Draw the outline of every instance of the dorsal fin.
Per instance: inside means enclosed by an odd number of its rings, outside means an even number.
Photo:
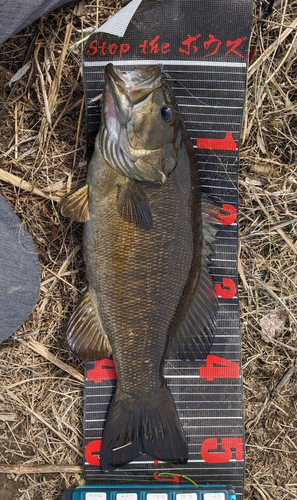
[[[201,200],[202,241],[200,275],[197,287],[192,300],[186,314],[185,318],[177,332],[170,341],[167,351],[167,357],[183,359],[204,359],[210,351],[214,337],[218,306],[218,301],[213,280],[209,273],[208,266],[210,262],[212,253],[212,244],[214,243],[218,229],[219,217],[220,209],[206,195],[202,195]]]

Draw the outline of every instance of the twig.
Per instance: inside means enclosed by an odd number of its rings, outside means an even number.
[[[274,451],[288,454],[293,453],[295,452],[293,451],[288,451],[281,448],[276,448],[269,446],[258,445],[246,443],[245,446],[245,447],[254,448],[262,451],[265,450]]]
[[[0,473],[5,474],[23,474],[46,473],[82,473],[83,467],[80,465],[66,465],[62,464],[58,465],[46,465],[32,464],[28,465],[24,464],[18,465],[0,465]]]
[[[284,222],[277,225],[273,226],[269,228],[269,233],[271,233],[278,230],[279,229],[286,227],[289,225],[297,223],[297,218],[293,218],[293,219]],[[246,235],[240,237],[240,241],[243,241],[249,239],[253,237],[266,235],[267,233],[267,231],[259,231],[257,232],[252,232]]]
[[[293,347],[288,344],[289,343],[284,343],[275,339],[271,339],[271,343],[275,344],[276,345],[285,349],[285,350],[287,349],[297,353],[297,347]]]
[[[295,44],[297,36],[297,32],[296,32],[294,37],[290,45],[289,51],[288,49],[285,54],[285,55],[276,69],[268,78],[265,82],[265,85],[268,85],[269,82],[274,79],[275,75],[277,74],[279,70],[282,66],[288,57],[291,51],[291,50],[295,50]]]
[[[77,129],[75,144],[75,148],[73,158],[73,168],[75,167],[77,155],[78,145],[80,134],[81,123],[82,119],[85,101],[85,99],[82,99],[81,104]]]
[[[293,244],[292,242],[287,236],[282,229],[278,228],[276,230],[278,233],[284,240],[293,252],[294,253],[297,255],[297,249]],[[255,189],[252,188],[252,192],[254,197],[262,210],[266,216],[268,220],[270,219],[270,215],[269,213],[259,198],[255,190]]]
[[[15,121],[14,125],[15,133],[15,154],[14,156],[16,160],[18,157],[18,106],[16,102],[15,107]]]
[[[72,111],[77,107],[81,105],[82,99],[79,100],[68,107],[68,105],[72,97],[74,88],[73,87],[69,95],[66,103],[64,107],[60,113],[52,126],[52,127],[48,134],[47,139],[47,148],[49,144],[52,136],[59,122],[64,115],[71,112]],[[71,154],[71,152],[68,153]]]
[[[44,299],[43,300],[39,308],[39,317],[41,318],[42,315],[48,303],[49,299],[49,293],[53,290],[56,285],[59,279],[60,280],[65,282],[61,276],[64,274],[67,268],[70,263],[74,258],[78,251],[79,251],[80,247],[81,246],[77,245],[63,263],[60,268],[57,274],[52,271],[48,267],[47,270],[56,277],[55,278],[50,286],[47,291],[48,292]],[[68,286],[76,290],[77,290],[74,286],[67,282],[66,282]]]
[[[270,399],[272,399],[276,396],[279,391],[281,391],[285,384],[289,381],[292,376],[296,371],[296,366],[294,363],[285,373],[276,386],[271,392],[270,395]]]
[[[39,188],[34,186],[30,183],[13,174],[10,173],[0,168],[0,180],[2,180],[11,184],[14,186],[24,190],[32,193],[43,198],[50,199],[50,200],[59,201],[61,200],[61,196],[53,195],[49,193],[46,193]]]
[[[254,280],[262,286],[275,300],[277,300],[288,313],[291,317],[296,325],[297,325],[297,320],[294,315],[278,295],[269,288],[265,283],[255,276],[251,274],[248,273],[248,277]]]
[[[31,414],[55,434],[58,438],[69,446],[77,455],[82,456],[81,452],[76,446],[72,444],[68,437],[63,434],[52,426],[46,419],[32,409],[22,401],[19,399],[17,395],[10,391],[7,391],[7,392],[11,398],[19,403],[27,412]]]
[[[259,57],[250,67],[248,71],[248,78],[250,78],[257,70],[266,59],[271,55],[278,45],[280,45],[290,34],[297,26],[297,17],[292,24],[282,33],[279,39],[275,40]]]
[[[263,500],[268,500],[265,494],[264,493],[257,485],[253,484],[253,487],[258,491],[260,495]]]
[[[74,368],[65,363],[55,356],[42,344],[34,340],[25,341],[21,338],[14,337],[22,344],[30,348],[37,353],[42,356],[49,361],[72,376],[81,382],[84,382],[84,376],[81,374]]]
[[[36,140],[38,137],[38,135],[34,135],[36,136],[32,136],[26,139],[24,139],[20,141],[16,144],[12,145],[9,149],[9,150],[4,153],[3,152],[3,157],[6,158],[10,155],[11,152],[20,146],[29,142]]]
[[[56,105],[57,98],[60,88],[63,67],[64,63],[67,53],[71,36],[73,26],[72,22],[66,26],[65,33],[61,54],[60,54],[56,72],[51,86],[49,91],[48,100],[48,107],[49,111],[50,119],[55,109]],[[39,133],[39,137],[43,143],[45,139],[49,124],[48,119],[44,117],[42,120]]]
[[[257,425],[257,424],[262,416],[262,415],[266,409],[267,405],[270,405],[270,399],[267,395],[266,398],[259,412],[258,413],[253,419],[246,423],[246,429],[249,430],[252,426],[253,425]]]
[[[249,286],[246,279],[243,267],[240,258],[238,258],[238,272],[243,284],[245,290],[249,290],[250,287]]]
[[[70,264],[74,259],[81,247],[80,245],[76,245],[72,251],[66,259],[64,260],[57,273],[56,273],[50,269],[45,266],[42,267],[46,268],[53,276],[55,276],[56,280],[52,283],[48,290],[48,293],[52,291],[56,285],[57,281],[60,280],[67,284],[69,286],[76,290],[78,289],[72,285],[62,278],[67,269]]]
[[[33,36],[28,49],[22,65],[23,67],[29,60],[34,47],[37,36],[39,31],[38,28],[37,28]],[[5,103],[0,112],[0,118],[1,118],[6,110],[8,105],[16,90],[20,82],[16,81],[10,91]]]
[[[0,413],[0,420],[8,422],[15,422],[17,419],[17,415],[13,413]]]
[[[41,44],[38,44],[35,50],[34,56],[35,62],[39,76],[41,87],[43,97],[45,113],[46,115],[46,119],[48,124],[51,125],[51,114],[49,108],[48,96],[47,96],[45,83],[43,75],[41,68],[39,64],[38,57],[39,51],[41,47]]]

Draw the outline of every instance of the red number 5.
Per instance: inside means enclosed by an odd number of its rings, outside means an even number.
[[[99,466],[100,464],[100,456],[101,444],[101,440],[94,440],[89,442],[86,446],[85,451],[85,459],[88,464],[95,466]]]
[[[111,359],[102,359],[104,360],[95,361],[94,368],[87,371],[87,380],[92,381],[96,383],[100,383],[104,380],[111,380],[116,379],[116,373],[113,360]]]
[[[209,438],[205,440],[202,444],[201,449],[201,456],[204,461],[208,463],[225,463],[230,461],[233,457],[233,449],[235,452],[235,460],[243,460],[243,442],[242,438],[229,437],[222,437],[221,440],[221,445],[219,446],[218,442],[218,438]]]

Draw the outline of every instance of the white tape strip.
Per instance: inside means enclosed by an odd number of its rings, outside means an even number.
[[[142,0],[133,0],[123,8],[110,19],[98,28],[95,32],[102,32],[118,36],[119,37],[123,37],[130,22],[139,5],[141,4]]]

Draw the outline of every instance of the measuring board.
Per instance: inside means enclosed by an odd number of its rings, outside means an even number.
[[[238,162],[240,135],[245,98],[247,59],[252,16],[253,0],[133,0],[89,38],[84,51],[84,72],[87,102],[102,92],[104,79],[104,66],[110,62],[124,71],[151,64],[160,63],[175,95],[189,135],[195,149],[202,191],[219,199],[224,210],[210,268],[219,299],[219,311],[215,339],[212,349],[206,360],[186,361],[171,359],[166,361],[164,374],[174,399],[189,447],[188,464],[180,465],[158,462],[145,455],[132,463],[108,473],[103,473],[100,468],[100,456],[101,438],[107,413],[116,385],[116,375],[112,359],[86,363],[85,379],[84,428],[85,449],[84,472],[86,482],[114,483],[148,483],[154,481],[179,482],[178,474],[185,474],[199,483],[216,483],[233,484],[238,500],[243,499],[244,453],[244,436],[241,361],[241,344],[237,287],[237,258],[238,236],[237,220],[238,202]],[[94,103],[87,106],[87,136],[90,153],[99,125],[99,107]],[[169,471],[174,476],[161,476],[162,471]]]

